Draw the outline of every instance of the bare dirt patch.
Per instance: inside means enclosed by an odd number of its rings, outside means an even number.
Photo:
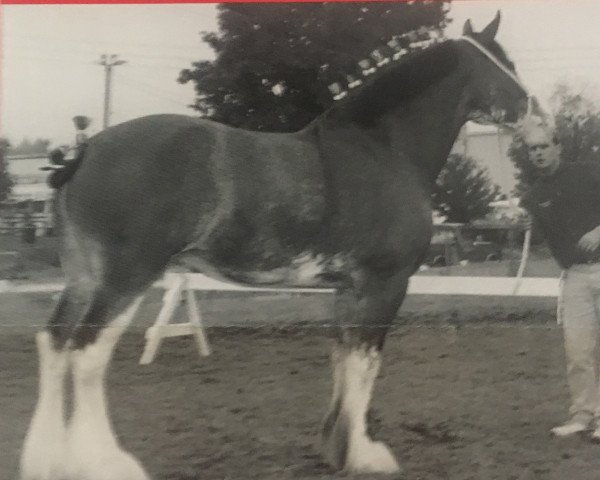
[[[386,345],[384,363],[369,419],[374,437],[388,441],[405,469],[404,479],[583,480],[600,478],[600,447],[581,437],[561,441],[550,438],[549,429],[565,418],[568,400],[560,329],[555,324],[552,300],[410,297]],[[207,319],[213,324],[237,323],[241,316],[249,321],[247,328],[211,327],[208,332],[215,354],[200,360],[189,338],[167,339],[153,365],[142,367],[137,364],[144,343],[140,328],[152,322],[158,304],[148,303],[137,326],[120,343],[108,379],[110,400],[117,432],[124,445],[138,455],[156,480],[229,479],[259,479],[264,480],[346,478],[323,465],[317,451],[318,428],[330,393],[329,342],[326,330],[296,315],[301,324],[278,328],[293,311],[314,308],[304,317],[327,318],[327,303],[316,306],[311,298],[280,299],[212,298],[205,301]],[[0,421],[0,479],[16,478],[18,454],[36,398],[37,358],[31,328],[13,326],[0,329]],[[44,316],[53,300],[39,295],[18,296],[4,295],[0,324],[18,316]]]

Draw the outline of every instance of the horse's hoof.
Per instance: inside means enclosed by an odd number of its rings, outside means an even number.
[[[27,461],[21,465],[19,479],[22,480],[54,480],[67,478],[63,470],[61,465],[52,464],[34,463]]]
[[[19,475],[19,480],[61,480],[66,478],[64,468],[65,460],[64,462],[65,454],[64,448],[65,444],[64,436],[58,428],[49,428],[50,431],[46,431],[42,422],[34,420],[33,427],[28,434],[24,443],[20,462]],[[52,434],[52,441],[50,444],[47,439]]]
[[[100,458],[87,459],[83,457],[75,458],[71,458],[71,463],[67,469],[67,480],[150,480],[150,476],[146,473],[138,460],[132,455],[119,449],[111,454],[107,452]]]
[[[363,439],[352,446],[348,454],[344,471],[351,473],[372,473],[391,474],[401,472],[401,468],[387,445],[382,442],[374,442],[368,439]]]

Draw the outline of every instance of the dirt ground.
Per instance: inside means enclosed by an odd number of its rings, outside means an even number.
[[[331,300],[323,296],[277,297],[212,296],[203,300],[205,320],[212,325],[246,324],[244,328],[212,326],[208,332],[214,355],[200,360],[189,338],[166,339],[153,365],[140,367],[137,362],[143,348],[143,330],[154,318],[158,305],[156,294],[146,302],[135,326],[120,343],[107,380],[115,427],[123,444],[143,461],[155,480],[236,479],[265,480],[346,478],[321,463],[317,447],[319,427],[331,390],[328,354],[331,341],[321,324],[330,318]],[[566,417],[568,400],[560,329],[555,326],[553,299],[536,299],[410,296],[386,345],[384,363],[372,404],[370,426],[375,438],[387,441],[404,467],[404,474],[389,478],[417,480],[531,480],[600,479],[600,447],[581,437],[559,441],[548,436],[549,429]],[[0,418],[0,479],[15,479],[19,452],[36,398],[37,359],[30,325],[46,317],[53,302],[48,294],[6,295],[0,296]]]

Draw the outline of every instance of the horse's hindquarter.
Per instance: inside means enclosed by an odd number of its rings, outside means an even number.
[[[200,217],[216,212],[219,193],[216,188],[211,157],[217,143],[221,126],[183,116],[162,115],[142,118],[110,128],[90,139],[84,160],[72,180],[61,190],[60,195],[66,197],[66,211],[62,213],[67,223],[100,245],[107,263],[113,265],[125,264],[141,265],[156,273],[162,270],[172,255],[183,248],[192,239]]]

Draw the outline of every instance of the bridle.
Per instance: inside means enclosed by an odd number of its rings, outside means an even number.
[[[486,56],[489,60],[519,86],[527,96],[528,104],[527,114],[530,114],[532,110],[533,98],[528,89],[518,77],[503,64],[492,53],[473,38],[465,35],[463,35],[458,39],[465,41],[473,46]]]

